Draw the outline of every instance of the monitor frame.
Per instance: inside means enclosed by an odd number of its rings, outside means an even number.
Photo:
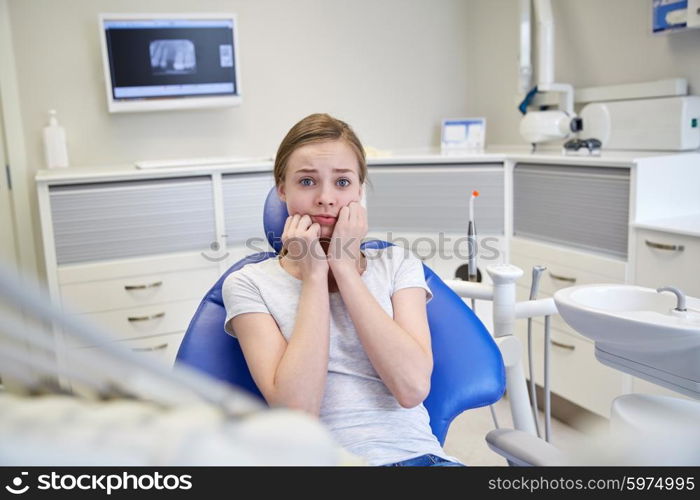
[[[237,15],[230,13],[210,12],[202,13],[99,13],[98,18],[98,26],[108,110],[110,113],[209,108],[229,107],[240,105],[242,101],[242,96],[240,82],[240,65]],[[113,86],[109,54],[107,49],[106,30],[104,25],[106,21],[125,21],[184,20],[188,19],[197,20],[228,21],[233,22],[233,58],[235,67],[234,76],[235,94],[223,96],[196,96],[160,97],[149,99],[114,99]]]

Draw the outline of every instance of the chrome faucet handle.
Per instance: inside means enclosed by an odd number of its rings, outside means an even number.
[[[677,299],[677,306],[675,310],[679,311],[684,312],[686,311],[685,296],[684,292],[677,288],[672,286],[666,286],[655,289],[658,293],[666,291],[671,292],[675,294]]]

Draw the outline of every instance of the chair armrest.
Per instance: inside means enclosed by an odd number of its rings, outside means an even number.
[[[487,433],[486,440],[490,449],[507,459],[511,464],[519,466],[559,466],[570,465],[566,455],[554,446],[539,438],[523,431],[511,429],[497,429]]]

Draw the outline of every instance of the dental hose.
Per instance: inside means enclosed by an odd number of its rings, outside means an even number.
[[[551,408],[549,378],[550,352],[550,343],[551,339],[550,332],[550,317],[548,314],[544,319],[545,337],[544,370],[544,399],[545,411],[544,409],[545,417],[545,441],[550,443],[551,419]]]
[[[528,364],[529,370],[530,396],[537,437],[541,437],[538,418],[538,407],[536,393],[536,389],[534,377],[532,346],[532,318],[528,318],[527,323]],[[541,275],[547,268],[543,266],[534,266],[532,272],[532,280],[529,300],[535,300],[537,296],[538,292]],[[548,388],[548,373],[545,369],[545,384]],[[547,361],[544,365],[547,366]],[[545,355],[547,359],[547,352]]]

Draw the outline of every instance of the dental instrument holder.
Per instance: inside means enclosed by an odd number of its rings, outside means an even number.
[[[515,266],[507,264],[489,265],[487,271],[493,283],[493,311],[494,337],[503,357],[506,373],[506,383],[514,428],[537,436],[534,420],[529,400],[522,362],[522,346],[519,340],[513,334],[515,325],[516,281],[523,276],[523,271]]]
[[[468,282],[478,282],[477,258],[476,255],[477,248],[475,227],[475,223],[470,219],[468,226],[468,246],[469,244],[468,253]],[[476,305],[476,298],[471,298],[471,308],[475,313]]]
[[[470,220],[468,226],[468,246],[469,244],[468,253],[468,281],[473,282],[477,282],[478,278],[477,277],[477,243],[475,227],[475,223]]]
[[[469,213],[467,237],[468,241],[468,265],[467,269],[469,282],[478,282],[477,251],[477,242],[474,215],[474,200],[479,196],[479,192],[475,190],[471,194],[469,202]],[[476,313],[476,299],[472,298],[470,302],[472,311]],[[493,418],[495,423],[496,421],[495,413],[491,407],[491,409]]]
[[[538,408],[535,382],[534,375],[532,349],[532,318],[528,316],[527,323],[528,362],[530,381],[530,393],[533,416],[538,437],[541,437],[538,420]],[[531,287],[529,297],[531,301],[536,299],[538,293],[541,276],[546,269],[546,267],[537,265],[532,268],[532,276]]]

